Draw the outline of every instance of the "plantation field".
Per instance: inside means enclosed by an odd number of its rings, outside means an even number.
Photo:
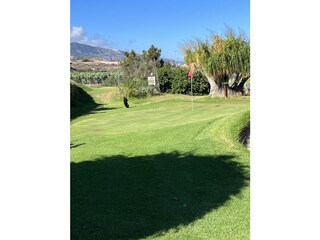
[[[250,97],[237,97],[225,99],[214,99],[207,97],[195,97],[192,110],[191,96],[167,95],[141,99],[129,99],[130,108],[126,109],[121,101],[117,99],[117,90],[113,88],[98,88],[88,92],[99,106],[94,110],[71,121],[71,239],[227,239],[249,239],[249,218],[250,214],[249,183],[249,151],[237,141],[241,129],[248,124]]]

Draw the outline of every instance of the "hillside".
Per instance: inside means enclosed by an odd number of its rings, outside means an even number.
[[[72,42],[70,45],[70,55],[71,59],[75,60],[78,59],[86,58],[105,61],[109,61],[116,62],[120,61],[125,58],[124,53],[125,51],[109,49],[105,48],[90,46],[91,45],[81,44],[76,42]],[[185,62],[167,58],[161,58],[166,62],[167,62],[179,64],[185,64],[183,63]]]
[[[110,61],[118,61],[123,59],[124,55],[123,51],[109,49],[97,47],[92,46],[78,43],[76,42],[72,42],[70,46],[70,50],[71,50],[70,54],[72,58],[85,58],[83,57],[92,58],[99,58],[104,59]]]

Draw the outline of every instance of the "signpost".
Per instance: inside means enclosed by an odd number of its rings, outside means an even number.
[[[154,92],[154,88],[156,84],[156,80],[155,75],[154,77],[152,72],[148,78],[148,86],[150,86],[150,88],[149,88],[151,96],[153,96]]]
[[[155,86],[155,77],[153,76],[149,76],[148,79],[148,85],[151,86]]]

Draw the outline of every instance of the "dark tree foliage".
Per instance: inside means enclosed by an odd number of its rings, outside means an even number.
[[[159,59],[161,55],[161,49],[156,48],[154,45],[151,45],[149,49],[147,51],[145,50],[142,51],[142,55],[143,59],[148,60],[155,61]]]
[[[161,50],[152,45],[148,50],[143,50],[141,55],[136,54],[133,50],[130,52],[125,52],[125,59],[121,62],[122,78],[122,82],[125,93],[128,97],[133,97],[146,96],[150,87],[147,86],[147,78],[152,73],[157,78],[159,85],[158,91],[164,93],[191,94],[191,81],[187,78],[189,69],[176,65],[172,65],[168,62],[164,63],[164,61],[160,58],[161,54]],[[193,76],[192,83],[193,95],[205,95],[209,93],[210,86],[204,75],[200,72],[196,72]]]
[[[157,72],[158,74],[158,79],[159,83],[160,91],[164,93],[172,93],[172,84],[174,79],[172,67],[171,67],[170,63],[166,63],[163,67],[159,68]]]
[[[189,80],[187,76],[189,70],[185,68],[179,67],[173,67],[170,63],[166,63],[163,67],[158,69],[158,75],[160,88],[161,92],[166,93],[190,94],[191,94],[191,80]],[[206,78],[200,72],[196,72],[193,76],[192,81],[193,95],[208,95],[210,88],[210,86]]]
[[[205,76],[200,72],[196,72],[193,76],[193,95],[199,96],[200,95],[208,95],[210,90],[210,85]]]

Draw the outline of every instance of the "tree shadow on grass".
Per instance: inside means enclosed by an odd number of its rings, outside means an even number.
[[[71,143],[70,144],[70,149],[78,147],[82,145],[85,145],[86,143],[75,144]]]
[[[113,107],[108,108],[110,107],[99,107],[104,105],[98,105],[100,106],[92,111],[94,112],[98,112],[107,110],[111,110],[118,109]]]
[[[70,91],[71,89],[70,102],[71,107],[70,116],[71,120],[72,120],[83,115],[96,113],[99,111],[101,111],[115,109],[115,108],[102,107],[104,106],[104,105],[96,103],[91,95],[82,87],[71,83],[71,86]]]
[[[99,104],[96,108],[89,112],[89,114],[93,114],[102,112],[110,110],[114,110],[118,108],[110,107],[101,107],[105,105]]]
[[[71,120],[72,120],[83,115],[93,114],[109,110],[113,110],[118,108],[108,107],[102,107],[105,105],[101,104],[93,103],[89,103],[80,107],[71,108]]]
[[[233,195],[238,194],[243,187],[248,185],[248,169],[231,159],[236,157],[230,155],[208,156],[198,156],[191,154],[182,154],[176,152],[155,155],[132,157],[120,156],[102,157],[93,161],[86,161],[78,163],[71,163],[71,239],[138,239],[162,232],[180,225],[186,225],[192,222],[224,204]]]
[[[72,120],[82,115],[86,114],[92,110],[98,107],[98,105],[94,100],[90,94],[88,94],[86,90],[76,84],[72,83],[70,83],[70,103],[71,107],[70,116],[71,120]]]

